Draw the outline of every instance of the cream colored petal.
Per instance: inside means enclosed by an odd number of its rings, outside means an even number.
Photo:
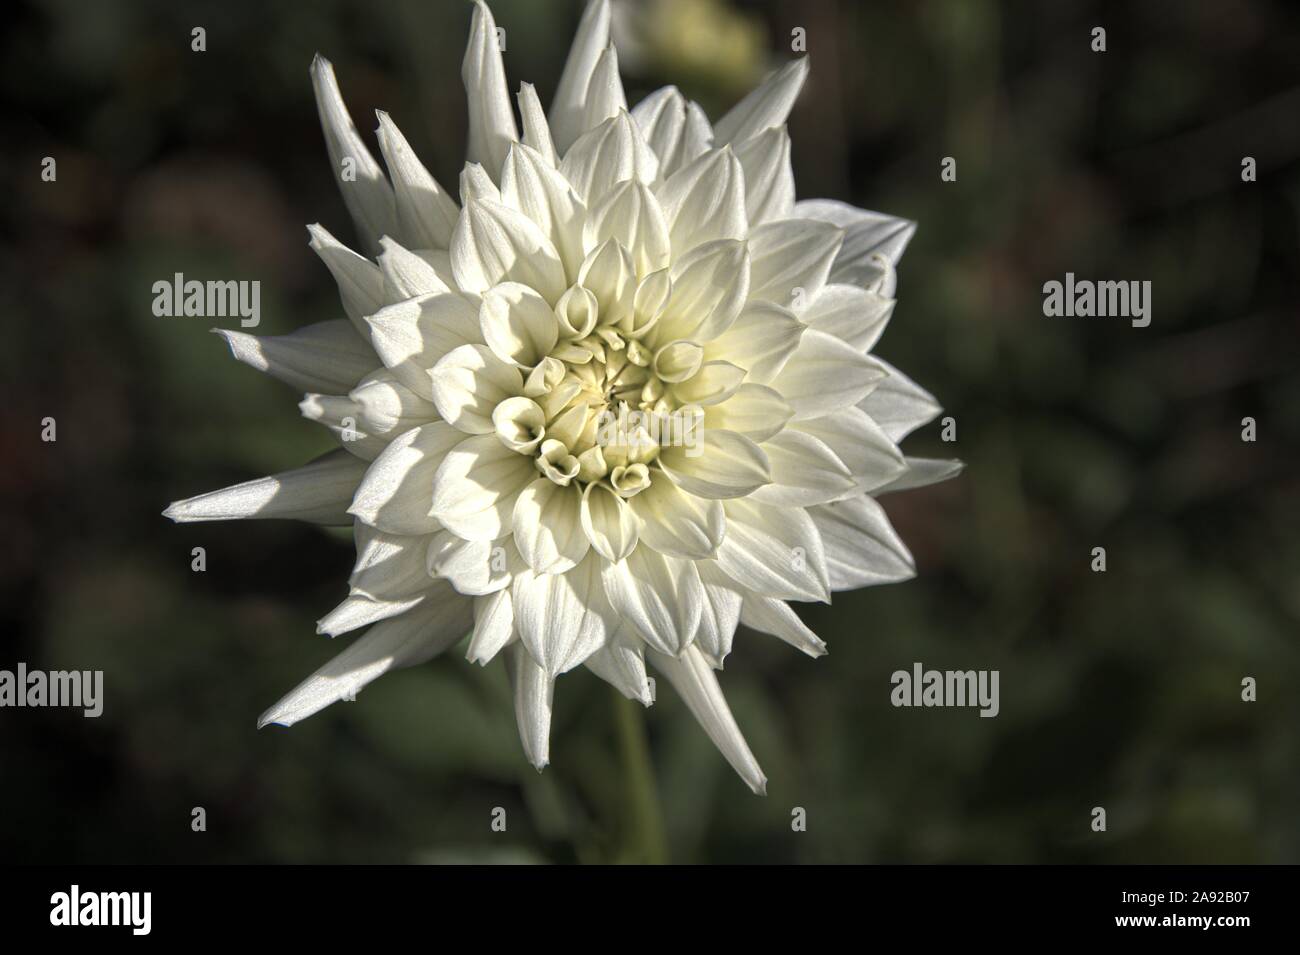
[[[655,190],[667,220],[674,255],[680,257],[701,244],[721,239],[744,239],[749,230],[745,209],[745,187],[743,171],[737,158],[729,147],[703,155],[669,177]]]
[[[377,367],[379,360],[372,349],[347,320],[335,319],[310,325],[284,336],[255,336],[237,331],[222,329],[211,330],[225,340],[235,358],[288,384],[297,391],[335,394],[347,391],[363,377]]]
[[[827,654],[825,643],[803,622],[789,605],[782,601],[748,592],[745,596],[740,611],[740,622],[752,629],[775,636],[811,657],[819,657]]]
[[[485,345],[463,345],[448,353],[434,365],[430,373],[432,400],[441,416],[450,424],[466,433],[487,434],[496,430],[491,414],[499,403],[522,392],[523,380],[518,369],[506,364]]]
[[[743,497],[771,481],[771,469],[766,455],[759,446],[749,439],[730,431],[703,429],[701,439],[696,447],[675,446],[664,449],[660,455],[660,464],[681,489],[698,497],[717,500]]]
[[[480,293],[502,282],[513,281],[532,287],[553,305],[568,286],[562,262],[554,244],[531,219],[517,210],[492,200],[471,200],[466,202],[453,236],[450,250],[453,273],[462,291]]]
[[[638,519],[640,525],[639,538],[641,542],[665,555],[687,559],[706,559],[714,556],[725,534],[725,514],[720,501],[702,499],[686,493],[661,472],[654,472],[651,486],[630,499],[628,506]]]
[[[750,261],[745,243],[732,240],[721,240],[697,248],[675,262],[671,271],[671,295],[655,327],[653,337],[662,341],[677,339],[692,340],[707,344],[725,332],[734,323],[745,304],[750,289]]]
[[[898,369],[882,360],[876,359],[887,375],[858,405],[894,442],[899,442],[913,431],[931,421],[941,413],[942,409],[936,398]]]
[[[413,249],[447,249],[460,211],[455,201],[421,163],[405,138],[386,112],[376,111],[380,125],[377,133],[379,144],[395,190],[398,225],[403,238]]]
[[[462,346],[482,343],[477,305],[459,294],[444,293],[427,295],[385,307],[365,318],[373,345],[383,363],[405,387],[421,398],[432,400],[433,394],[430,370],[446,355]]]
[[[877,360],[865,356],[837,338],[810,328],[806,330],[797,349],[781,371],[768,383],[779,392],[794,410],[794,420],[805,420],[824,416],[838,409],[856,404],[869,394],[887,374]]]
[[[162,515],[178,523],[239,519],[292,519],[328,525],[350,525],[352,520],[347,513],[347,506],[366,470],[367,463],[341,449],[320,457],[306,466],[172,503]]]
[[[539,152],[523,144],[514,144],[506,161],[501,182],[502,202],[529,217],[550,240],[558,252],[564,266],[567,280],[574,280],[584,257],[584,224],[587,218],[586,207],[565,178]]]
[[[741,143],[771,127],[784,125],[807,77],[809,66],[808,58],[804,57],[787,64],[770,75],[753,91],[718,121],[714,128],[715,144]]]
[[[833,283],[824,287],[801,317],[809,326],[838,337],[860,351],[869,352],[883,332],[894,310],[895,300],[855,286]]]
[[[374,527],[395,534],[430,534],[439,529],[440,524],[431,514],[433,477],[446,456],[464,438],[461,433],[440,420],[409,431],[395,438],[370,466],[356,491],[348,512]]]
[[[706,358],[712,360],[726,360],[748,371],[747,380],[759,383],[770,381],[783,367],[796,350],[806,327],[790,310],[769,302],[751,301],[744,308],[731,326],[706,346]]]
[[[583,127],[584,107],[597,65],[609,44],[610,9],[607,0],[590,0],[583,14],[557,87],[549,116],[552,132],[559,152],[564,153],[587,130]]]
[[[508,92],[496,25],[490,10],[481,0],[475,3],[468,46],[462,65],[462,77],[467,93],[469,124],[467,155],[470,161],[480,163],[496,182],[510,146],[518,138],[513,111]]]
[[[690,646],[698,629],[703,597],[699,575],[693,562],[667,557],[650,548],[639,547],[625,560],[618,563],[603,563],[601,572],[606,595],[615,612],[631,623],[649,646],[674,656]]]
[[[427,536],[397,535],[381,531],[358,520],[354,526],[354,533],[357,558],[349,580],[350,593],[380,600],[392,600],[413,596],[428,588],[432,582],[426,567],[425,556],[429,540]]]
[[[319,224],[307,226],[310,237],[310,246],[327,266],[339,289],[340,297],[345,312],[359,333],[368,340],[369,331],[362,319],[385,305],[383,276],[378,266],[344,246]]]
[[[637,520],[627,501],[604,484],[592,483],[583,490],[581,500],[581,524],[591,545],[604,559],[615,562],[625,559],[637,545],[639,533]]]
[[[518,495],[537,475],[532,460],[503,446],[494,433],[467,437],[447,454],[432,480],[432,514],[450,530],[469,541],[494,541],[511,531],[511,517]]]
[[[771,465],[772,482],[756,490],[751,497],[754,501],[786,507],[805,507],[837,500],[855,492],[858,486],[851,471],[825,443],[813,435],[796,430],[786,429],[762,445]]]
[[[801,508],[776,507],[747,500],[735,500],[724,503],[727,516],[727,535],[719,549],[717,561],[719,568],[739,584],[758,593],[780,599],[813,600],[829,602],[830,594],[826,557],[821,538],[811,517]]]
[[[671,244],[667,224],[662,207],[649,188],[638,180],[628,180],[611,190],[588,217],[584,232],[586,248],[594,248],[609,239],[614,239],[632,253],[637,276],[642,278],[669,265],[671,258]]]
[[[553,705],[554,679],[532,657],[521,641],[510,647],[506,653],[507,672],[513,691],[517,723],[526,758],[539,771],[549,764],[549,741]]]
[[[915,576],[915,563],[910,552],[894,530],[880,505],[865,494],[855,498],[809,509],[809,513],[817,528],[824,543],[830,586],[837,591],[910,579]]]
[[[804,219],[787,219],[759,226],[750,233],[751,280],[750,297],[775,303],[790,308],[798,315],[815,300],[825,285],[833,262],[843,241],[843,232],[835,225]]]
[[[610,624],[616,622],[602,595],[598,556],[593,555],[565,574],[538,574],[531,570],[524,570],[512,581],[511,592],[516,626],[523,644],[548,675],[556,676],[584,662],[605,643]]]
[[[560,170],[589,207],[597,205],[612,188],[620,182],[633,179],[646,183],[654,182],[658,172],[658,159],[643,138],[638,127],[625,110],[580,136],[561,160]]]
[[[856,483],[857,490],[872,491],[895,480],[906,471],[907,466],[901,452],[888,435],[860,408],[841,408],[824,417],[799,422],[794,426],[797,430],[815,436],[827,445],[849,470]]]
[[[558,340],[560,330],[553,307],[533,289],[516,282],[505,282],[483,292],[480,313],[480,325],[484,341],[501,361],[523,368],[531,369],[548,356]],[[514,378],[510,377],[507,387],[513,387]]]
[[[550,128],[533,85],[528,83],[521,83],[517,99],[522,125],[522,142],[539,153],[552,168],[558,165],[558,158]]]
[[[514,507],[512,525],[515,543],[522,557],[533,570],[541,574],[561,574],[578,564],[587,554],[590,543],[581,523],[582,491],[575,485],[561,486],[546,478],[540,478],[525,486]]]
[[[517,636],[514,626],[511,592],[508,587],[488,595],[474,599],[474,627],[466,656],[468,662],[486,665]]]
[[[791,143],[784,125],[767,129],[738,147],[736,153],[744,174],[746,190],[745,201],[747,216],[751,228],[772,221],[791,218],[795,200],[795,185],[790,159]]]
[[[705,407],[703,430],[723,429],[736,432],[760,444],[781,431],[793,416],[793,410],[775,390],[767,386],[745,382],[733,395],[721,403]]]

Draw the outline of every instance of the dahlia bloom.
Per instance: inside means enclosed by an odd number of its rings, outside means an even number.
[[[286,518],[354,527],[357,558],[348,596],[318,624],[329,636],[370,629],[263,715],[259,723],[294,724],[394,668],[422,663],[469,637],[467,658],[481,664],[505,657],[525,755],[539,770],[548,763],[552,695],[557,677],[581,665],[645,706],[654,702],[647,664],[667,679],[744,782],[760,793],[767,782],[729,710],[717,679],[740,622],[817,657],[826,651],[787,601],[829,601],[831,592],[909,578],[914,562],[872,496],[941,480],[957,472],[957,462],[905,458],[895,443],[940,411],[932,396],[870,352],[894,309],[895,266],[915,224],[829,200],[795,201],[786,119],[809,71],[806,58],[780,69],[714,125],[673,86],[654,92],[629,111],[609,33],[609,4],[595,0],[587,7],[548,115],[529,84],[519,87],[517,126],[491,12],[478,2],[463,67],[469,110],[468,156],[456,199],[427,172],[391,119],[381,111],[377,135],[388,176],[363,142],[342,101],[330,63],[317,56],[311,71],[330,158],[365,255],[352,251],[316,224],[310,241],[338,284],[346,317],[275,338],[220,330],[236,358],[305,392],[301,412],[335,433],[341,447],[301,468],[174,503],[164,514],[177,521]]]

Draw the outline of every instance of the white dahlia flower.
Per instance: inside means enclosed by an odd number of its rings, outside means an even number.
[[[519,125],[509,98],[496,27],[487,5],[477,4],[462,70],[469,106],[468,161],[459,179],[460,205],[425,169],[388,115],[379,112],[377,137],[388,177],[364,144],[343,104],[330,63],[318,57],[311,70],[329,154],[366,255],[351,251],[317,224],[310,241],[337,281],[346,315],[276,338],[221,330],[236,358],[307,392],[300,409],[335,433],[342,447],[298,469],[174,503],[165,513],[176,522],[279,517],[354,526],[357,558],[346,599],[318,623],[328,636],[371,628],[263,715],[259,723],[294,724],[395,668],[426,661],[469,636],[467,659],[481,664],[505,656],[525,755],[539,769],[547,764],[555,678],[581,664],[634,701],[653,703],[647,662],[673,685],[726,759],[756,793],[766,784],[716,681],[739,623],[776,636],[813,657],[826,651],[786,601],[829,601],[831,592],[912,577],[913,561],[872,495],[933,482],[956,473],[956,462],[904,458],[895,442],[940,411],[933,398],[900,372],[868,354],[894,309],[895,267],[915,224],[829,200],[795,201],[786,119],[809,70],[804,58],[779,70],[714,125],[673,86],[654,92],[629,111],[609,33],[609,3],[595,0],[587,7],[548,115],[527,83],[518,92]]]

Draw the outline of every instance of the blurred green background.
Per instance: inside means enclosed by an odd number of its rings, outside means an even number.
[[[834,197],[920,221],[900,271],[898,310],[877,351],[937,394],[958,423],[956,445],[941,443],[937,422],[908,439],[910,453],[962,457],[969,468],[956,482],[882,500],[920,564],[916,581],[841,595],[804,615],[831,648],[815,663],[769,637],[743,631],[721,681],[771,783],[767,799],[751,796],[669,691],[646,716],[654,785],[629,770],[627,740],[640,737],[605,685],[581,670],[560,680],[550,768],[539,776],[523,760],[500,663],[479,671],[458,654],[394,675],[291,730],[254,730],[256,716],[343,645],[314,634],[314,621],[342,598],[353,552],[347,536],[281,522],[174,526],[158,515],[168,501],[296,465],[331,445],[326,431],[299,418],[291,390],[233,361],[203,319],[153,317],[151,283],[172,276],[261,280],[264,335],[341,315],[333,282],[307,246],[308,221],[352,239],[321,140],[306,67],[317,50],[334,60],[352,113],[368,134],[373,108],[388,109],[443,184],[455,185],[466,132],[459,66],[471,8],[460,1],[266,3],[53,0],[7,6],[0,72],[4,229],[0,303],[4,316],[2,668],[104,669],[107,708],[97,721],[66,710],[0,710],[0,862],[678,861],[849,862],[1300,862],[1300,526],[1297,289],[1300,225],[1300,9],[1282,0],[1196,4],[650,0],[628,5],[636,42],[621,49],[630,99],[671,81],[717,116],[788,52],[792,28],[805,28],[813,76],[790,121],[799,195]],[[497,0],[511,88],[528,79],[548,102],[580,11],[576,3]],[[1001,670],[1001,714],[891,708],[889,674],[912,665]],[[1065,275],[1153,281],[1154,322],[1044,318],[1041,285]],[[57,157],[58,183],[40,181],[41,157]],[[58,443],[39,441],[42,417],[58,419]],[[940,182],[941,157],[957,158],[958,182]],[[208,572],[190,572],[191,547],[207,548]],[[1107,807],[1108,832],[1090,831],[1091,807]],[[1089,571],[1094,546],[1107,547],[1109,572]],[[1242,677],[1258,679],[1258,703],[1240,701]],[[1258,182],[1240,181],[1241,157],[1257,158]],[[192,27],[207,28],[207,53],[190,52]],[[1239,439],[1245,415],[1258,419],[1258,442]],[[507,809],[507,833],[489,831],[494,806]],[[1095,25],[1107,28],[1107,53],[1089,49]],[[794,806],[808,810],[807,832],[790,831]],[[190,831],[194,806],[207,809],[207,832]]]

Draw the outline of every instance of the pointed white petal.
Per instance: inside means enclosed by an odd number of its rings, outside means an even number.
[[[538,573],[561,574],[578,564],[587,554],[591,544],[581,525],[582,493],[577,485],[561,486],[546,478],[539,478],[525,487],[514,506],[512,525],[515,544],[528,566]]]
[[[500,591],[510,583],[512,570],[521,569],[522,563],[511,539],[506,538],[501,541],[467,541],[447,530],[441,530],[426,539],[427,545],[424,555],[428,575],[448,579],[459,593],[478,596]]]
[[[463,637],[470,623],[470,601],[450,595],[428,599],[418,607],[393,619],[381,622],[318,670],[261,716],[258,722],[259,728],[271,724],[290,726],[341,699],[351,699],[372,680],[391,670],[423,663],[449,648]]]
[[[723,148],[700,157],[668,177],[656,191],[668,223],[674,254],[679,257],[703,243],[721,239],[744,239],[749,231],[745,208],[745,185],[743,171],[737,158],[730,148]]]
[[[741,143],[771,127],[784,125],[808,75],[809,59],[804,57],[793,61],[769,75],[761,84],[719,120],[714,129],[716,144]]]
[[[870,351],[884,330],[894,310],[895,300],[859,287],[833,283],[825,286],[801,317],[809,326],[838,337],[860,351]]]
[[[806,626],[791,607],[783,601],[750,593],[745,596],[740,612],[740,622],[752,629],[773,635],[814,658],[822,656],[827,652],[825,644],[811,629]]]
[[[337,449],[303,467],[247,482],[173,503],[162,514],[177,523],[237,519],[262,519],[281,518],[335,525],[350,525],[352,521],[345,511],[366,469],[366,462],[342,450]]]
[[[333,637],[403,614],[425,600],[425,594],[419,593],[409,597],[390,599],[377,599],[358,594],[351,594],[327,615],[317,622],[317,633]]]
[[[756,490],[751,497],[754,501],[786,507],[804,507],[836,500],[854,492],[858,485],[849,469],[833,450],[817,437],[799,430],[787,429],[762,444],[771,466],[772,482]]]
[[[671,259],[671,243],[663,208],[645,183],[629,180],[611,190],[602,202],[591,211],[584,230],[585,247],[594,248],[609,239],[614,239],[631,252],[637,275],[642,277],[669,266]]]
[[[388,534],[357,520],[354,526],[357,560],[348,581],[351,593],[378,600],[394,600],[413,596],[431,586],[431,580],[426,567],[427,537]]]
[[[891,526],[882,508],[868,495],[810,509],[809,513],[819,532],[824,544],[831,588],[836,591],[910,579],[915,576],[915,564],[910,552]]]
[[[734,719],[708,660],[699,648],[691,647],[679,658],[652,651],[648,655],[653,665],[665,675],[717,748],[755,794],[765,794],[767,781]]]
[[[894,442],[899,442],[913,431],[934,419],[941,413],[942,408],[931,394],[898,369],[882,360],[876,359],[888,375],[858,405]]]
[[[514,115],[507,88],[503,62],[495,22],[487,5],[480,0],[475,5],[468,45],[462,65],[462,77],[467,93],[469,120],[467,155],[469,161],[481,163],[492,179],[496,181],[510,145],[518,139]]]
[[[605,603],[599,569],[603,561],[593,554],[576,567],[563,574],[537,574],[531,570],[523,570],[512,582],[511,591],[516,626],[523,644],[548,675],[556,676],[583,662],[604,644],[614,615]]]
[[[364,338],[369,334],[362,318],[384,306],[384,283],[382,274],[377,265],[344,246],[319,224],[308,225],[310,240],[309,244],[328,268],[338,287],[344,311]],[[378,248],[377,237],[374,244]]]
[[[575,278],[585,255],[583,238],[586,207],[566,179],[537,151],[523,144],[514,144],[504,166],[501,184],[502,203],[527,215],[550,240],[558,252],[568,278]]]
[[[669,175],[678,168],[686,115],[686,101],[675,86],[666,86],[646,96],[631,112],[647,143],[659,159],[661,176]]]
[[[311,66],[311,74],[321,123],[334,175],[339,185],[345,203],[366,249],[376,251],[380,236],[394,234],[397,229],[396,205],[392,189],[381,168],[360,137],[343,101],[332,66],[329,61],[317,54]]]
[[[829,602],[830,595],[825,554],[821,538],[813,521],[803,509],[767,506],[750,500],[737,500],[724,503],[727,519],[727,533],[718,553],[718,567],[739,584],[762,595],[785,599]]]
[[[766,455],[758,445],[744,436],[726,430],[704,430],[696,433],[701,438],[694,448],[676,446],[664,449],[660,456],[660,464],[681,489],[698,497],[717,500],[743,497],[771,481],[771,467]]]
[[[750,228],[772,221],[792,217],[795,200],[795,185],[790,159],[790,139],[784,125],[767,129],[738,147],[735,154],[743,169],[746,188],[745,203]]]
[[[360,405],[347,396],[309,394],[297,405],[304,417],[327,427],[342,444],[343,449],[368,462],[375,460],[388,444],[384,439],[368,434],[359,423],[361,411]]]
[[[373,350],[358,334],[347,320],[336,319],[309,325],[285,336],[255,336],[237,331],[222,329],[211,330],[225,340],[235,358],[286,383],[298,391],[334,394],[348,391],[362,378],[377,367],[378,360]]]
[[[956,476],[964,469],[964,463],[959,460],[953,460],[906,457],[907,469],[900,477],[874,491],[875,495],[924,487],[947,480]]]
[[[791,419],[794,411],[774,389],[764,385],[745,383],[731,396],[721,403],[706,407],[703,427],[705,431],[722,429],[733,431],[761,444],[782,430]]]
[[[883,486],[899,477],[907,468],[902,454],[888,435],[860,408],[841,408],[824,417],[794,423],[794,429],[816,437],[826,444],[843,463],[854,478],[858,490],[870,491]]]
[[[478,306],[456,293],[435,293],[385,307],[366,318],[371,341],[380,358],[404,386],[423,399],[432,400],[433,392],[430,371],[443,357],[463,345],[481,342]]]
[[[518,369],[505,363],[485,345],[463,345],[450,352],[436,363],[430,373],[432,400],[443,419],[461,431],[474,434],[488,434],[495,430],[491,414],[499,403],[522,392],[523,380]]]
[[[387,302],[395,303],[429,294],[443,294],[451,292],[454,281],[450,273],[449,256],[445,256],[444,271],[440,272],[432,257],[437,254],[437,250],[427,250],[422,254],[410,251],[388,236],[379,240],[383,251],[377,260],[384,278],[384,295]]]
[[[619,65],[616,51],[612,43],[603,50],[592,74],[584,102],[580,126],[584,132],[627,109],[627,102],[619,72]]]
[[[430,534],[439,529],[440,523],[430,514],[432,503],[431,489],[434,476],[445,457],[464,438],[461,433],[446,423],[437,421],[398,435],[369,467],[356,492],[348,511],[368,524],[390,533],[411,535]]]
[[[380,147],[394,185],[398,223],[401,235],[412,248],[427,249],[446,249],[459,214],[458,205],[422,164],[405,138],[386,112],[378,110],[379,128],[377,134]]]
[[[551,305],[530,287],[515,282],[504,282],[483,293],[480,314],[480,327],[484,340],[499,361],[525,369],[532,369],[551,353],[559,337],[559,325]],[[499,372],[488,377],[505,388],[522,387],[520,372],[510,375]],[[509,395],[497,396],[491,406]]]
[[[556,91],[549,117],[552,131],[558,151],[563,154],[586,130],[583,126],[584,106],[596,67],[609,43],[610,12],[608,0],[591,0],[584,11]]]
[[[796,313],[802,312],[821,292],[843,239],[843,232],[837,226],[806,219],[786,219],[759,226],[750,233],[751,280],[750,297],[773,302],[790,308]]]
[[[794,212],[796,216],[828,222],[846,229],[845,240],[831,274],[831,281],[866,286],[879,276],[880,266],[870,260],[878,254],[890,265],[896,265],[916,230],[916,222],[855,207],[837,200],[813,199],[797,201]]]
[[[674,262],[671,272],[671,294],[658,323],[658,334],[663,341],[682,339],[707,344],[725,332],[736,320],[745,304],[750,289],[750,263],[746,243],[732,240],[721,240],[698,247]]]
[[[390,370],[379,369],[362,380],[349,394],[349,398],[357,407],[357,426],[367,434],[388,438],[436,420],[436,407],[403,385]]]
[[[705,358],[711,360],[725,359],[747,370],[747,381],[760,383],[770,381],[783,367],[796,350],[806,326],[787,308],[766,301],[750,301],[730,327],[706,346]]]
[[[716,668],[720,668],[731,651],[734,635],[741,616],[742,593],[735,583],[718,568],[715,561],[702,561],[697,564],[704,590],[704,598],[700,626],[697,635],[697,644]]]
[[[467,652],[467,661],[485,665],[510,643],[515,636],[511,591],[507,587],[492,594],[476,598],[474,602],[474,630]]]
[[[531,219],[517,210],[493,201],[472,199],[466,202],[453,235],[450,252],[453,272],[460,290],[480,293],[502,282],[515,281],[531,287],[554,305],[568,285],[561,259],[553,243]]]
[[[602,576],[605,592],[614,611],[633,626],[649,646],[675,656],[692,643],[699,626],[703,597],[702,584],[694,562],[667,557],[647,547],[638,547],[626,560],[615,564],[602,562]]]
[[[650,487],[642,491],[630,500],[629,506],[640,522],[639,538],[642,543],[663,554],[686,559],[706,559],[715,556],[725,532],[725,515],[721,502],[698,498],[683,491],[671,480],[660,473],[655,473]]]
[[[592,672],[618,690],[627,698],[648,707],[654,702],[646,672],[644,656],[644,646],[638,638],[624,638],[621,630],[619,635],[608,637],[605,645],[586,659],[585,666]]]
[[[810,328],[805,331],[798,347],[784,367],[769,383],[793,408],[795,421],[821,417],[837,409],[853,405],[862,400],[885,377],[886,372],[877,360],[863,355],[844,342],[828,334]]]
[[[448,529],[467,540],[494,541],[510,531],[513,509],[519,494],[537,475],[531,459],[507,449],[493,433],[466,438],[449,452],[434,476],[432,484],[433,514]]]
[[[506,655],[507,671],[513,690],[517,723],[526,758],[539,771],[549,764],[549,743],[555,678],[547,673],[532,657],[521,641],[509,648]]]
[[[582,134],[564,156],[560,166],[560,171],[588,206],[596,206],[617,183],[632,179],[646,183],[653,183],[658,173],[658,159],[643,138],[639,129],[628,113],[624,111]]]
[[[517,101],[522,121],[522,142],[539,153],[552,168],[558,165],[558,158],[550,128],[533,85],[528,83],[522,83],[517,97]]]
[[[637,545],[639,535],[637,519],[627,501],[603,483],[590,483],[583,491],[581,497],[581,521],[583,529],[592,547],[608,561],[617,562],[626,558]]]

